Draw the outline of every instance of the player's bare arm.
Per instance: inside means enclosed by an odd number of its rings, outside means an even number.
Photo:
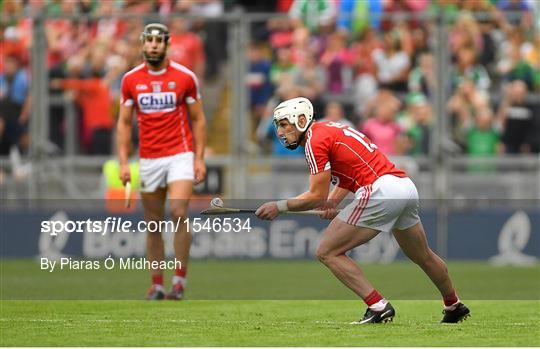
[[[310,186],[309,190],[293,198],[276,202],[274,201],[263,204],[255,213],[260,219],[269,220],[273,220],[283,211],[304,211],[321,207],[325,205],[328,197],[331,175],[329,170],[309,176]]]
[[[344,188],[342,188],[336,185],[330,193],[328,197],[328,201],[332,201],[335,205],[336,206],[346,197],[349,192],[349,190]]]
[[[330,220],[336,217],[338,213],[337,207],[341,202],[347,195],[350,191],[348,189],[342,188],[336,185],[332,190],[329,195],[326,204],[324,208],[324,213],[319,217]]]
[[[202,102],[199,100],[191,104],[188,104],[188,110],[192,123],[194,142],[194,152],[195,154],[194,163],[195,185],[203,181],[206,175],[206,167],[204,161],[204,152],[206,144],[206,120],[202,106]]]
[[[132,118],[133,106],[127,106],[121,103],[120,108],[117,126],[117,142],[118,156],[120,167],[120,178],[124,185],[127,182],[131,180],[128,160],[131,146]]]
[[[309,190],[301,194],[294,198],[287,200],[287,206],[289,211],[303,211],[318,208],[325,205],[328,197],[331,177],[330,170],[328,170],[309,176],[310,187]]]

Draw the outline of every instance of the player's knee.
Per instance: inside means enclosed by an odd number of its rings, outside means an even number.
[[[187,206],[185,205],[176,205],[178,206],[171,207],[171,215],[174,221],[175,221],[180,218],[181,219],[187,218]]]
[[[319,245],[316,251],[316,256],[320,262],[326,265],[329,261],[331,258],[331,253],[330,249],[326,248],[322,243],[321,245]]]
[[[146,223],[146,225],[151,225],[159,223],[159,221],[163,220],[163,212],[158,210],[154,211],[150,210],[147,209],[144,213],[144,219]]]

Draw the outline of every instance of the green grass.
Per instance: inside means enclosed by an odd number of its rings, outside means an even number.
[[[50,346],[540,346],[539,319],[540,302],[536,301],[468,301],[473,316],[459,325],[442,325],[438,323],[440,319],[440,303],[436,301],[394,301],[398,314],[393,323],[384,325],[354,326],[347,323],[361,315],[364,307],[357,301],[253,301],[197,301],[152,303],[143,301],[3,301],[1,321],[2,334],[0,342],[1,346],[27,346],[31,345]]]
[[[189,268],[188,300],[181,302],[148,302],[140,300],[149,282],[147,272],[113,270],[84,271],[64,270],[51,273],[40,270],[36,261],[22,260],[2,260],[0,264],[0,346],[395,346],[540,346],[540,267],[494,267],[480,263],[449,263],[460,296],[472,310],[472,317],[459,325],[441,325],[441,302],[434,287],[420,270],[410,263],[395,263],[388,265],[365,265],[364,269],[370,279],[383,294],[391,300],[397,311],[397,316],[392,324],[373,326],[353,326],[348,323],[364,315],[364,305],[323,267],[314,261],[193,261]]]
[[[188,271],[189,287],[187,295],[190,300],[214,300],[225,299],[234,300],[350,300],[355,298],[322,264],[315,261],[237,260],[192,261]],[[98,299],[140,300],[149,284],[148,272],[133,270],[68,270],[42,271],[37,261],[25,260],[2,260],[0,264],[1,281],[0,295],[2,299],[56,299],[60,300],[73,299],[85,300]],[[464,262],[453,262],[448,265],[460,296],[465,299],[490,300],[505,299],[540,300],[540,265],[533,267],[494,267],[484,263]],[[387,298],[406,300],[438,300],[439,296],[434,286],[418,267],[409,262],[398,262],[388,265],[378,265],[374,264],[362,266],[369,279]],[[166,276],[166,283],[170,282],[170,272]]]

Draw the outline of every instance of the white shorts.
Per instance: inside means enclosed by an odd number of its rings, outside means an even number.
[[[393,229],[398,229],[402,230],[413,226],[420,221],[418,215],[419,199],[417,190],[413,182],[408,178],[401,178],[391,175],[384,175],[376,180],[373,184],[365,186],[357,190],[355,194],[355,199],[340,212],[337,217],[343,221],[349,224],[362,227],[366,227],[381,231],[389,232]]]
[[[153,192],[160,188],[166,187],[168,183],[179,180],[194,180],[194,156],[193,152],[187,152],[158,158],[140,158],[140,192]]]

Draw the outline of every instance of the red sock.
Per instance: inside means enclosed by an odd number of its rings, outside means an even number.
[[[152,275],[152,284],[157,285],[163,285],[163,275],[161,274],[159,275]]]
[[[446,306],[450,306],[454,304],[459,300],[455,291],[454,289],[451,293],[445,296],[443,296],[444,305]]]
[[[175,269],[175,275],[179,277],[185,278],[187,273],[187,268],[185,267],[181,267],[183,268],[179,268]]]
[[[374,289],[373,291],[364,298],[364,302],[369,306],[375,304],[383,299],[382,295],[376,290]]]

